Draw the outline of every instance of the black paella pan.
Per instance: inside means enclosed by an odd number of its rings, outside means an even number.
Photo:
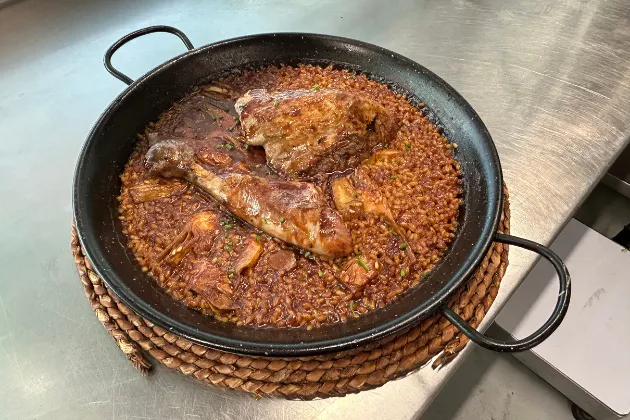
[[[105,65],[109,72],[130,86],[102,113],[82,148],[75,173],[73,196],[74,216],[81,245],[99,275],[119,298],[139,315],[167,330],[205,346],[241,354],[280,356],[304,356],[342,350],[364,345],[413,326],[430,314],[440,312],[475,343],[496,351],[522,351],[533,347],[548,337],[560,324],[568,308],[570,293],[570,277],[562,261],[549,249],[527,240],[496,232],[502,207],[502,174],[498,155],[489,132],[473,109],[451,86],[422,66],[391,51],[356,40],[316,34],[282,33],[245,36],[195,48],[183,33],[172,27],[154,26],[137,31],[120,39],[106,52]],[[411,100],[424,103],[430,119],[445,131],[445,135],[458,146],[455,157],[461,165],[464,195],[458,221],[459,229],[449,249],[438,265],[422,283],[388,306],[344,323],[326,325],[312,330],[300,329],[260,328],[224,323],[189,308],[174,300],[143,272],[129,249],[118,218],[118,197],[121,189],[120,175],[133,150],[137,133],[197,85],[224,75],[233,70],[280,63],[289,64],[308,63],[341,67],[362,73],[408,95]],[[464,284],[483,258],[493,241],[519,246],[538,253],[551,262],[559,275],[560,289],[557,304],[549,320],[529,337],[515,341],[499,341],[480,334],[446,306],[449,297]],[[159,66],[135,81],[113,68],[111,58],[114,52],[128,41],[151,32],[170,32],[182,39],[189,51]]]

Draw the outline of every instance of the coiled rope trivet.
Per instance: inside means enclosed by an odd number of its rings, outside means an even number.
[[[91,262],[84,256],[73,226],[71,246],[80,279],[92,308],[118,346],[136,368],[146,375],[152,366],[145,356],[145,352],[166,366],[211,385],[240,390],[262,396],[272,396],[295,399],[308,399],[342,395],[378,387],[393,379],[403,376],[423,366],[439,353],[432,366],[436,368],[450,362],[464,347],[469,340],[439,314],[428,317],[416,327],[404,333],[361,348],[335,354],[303,358],[257,358],[227,353],[200,346],[166,331],[135,314],[110,291],[92,269]],[[508,263],[508,245],[494,243],[470,281],[455,294],[448,305],[474,328],[479,325],[496,297],[500,283]],[[505,197],[499,231],[509,233],[509,206],[507,189],[504,187]]]

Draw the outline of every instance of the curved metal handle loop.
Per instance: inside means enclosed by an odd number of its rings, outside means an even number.
[[[528,350],[538,345],[551,335],[561,323],[568,309],[571,291],[571,280],[567,269],[560,257],[548,248],[532,241],[506,234],[496,233],[494,241],[524,248],[537,253],[546,259],[552,264],[558,275],[560,285],[558,299],[552,315],[539,329],[527,337],[519,340],[503,341],[491,338],[479,333],[450,308],[443,309],[443,315],[457,328],[473,342],[487,349],[500,352],[518,352]]]
[[[104,58],[104,64],[108,72],[115,77],[128,85],[132,84],[133,80],[113,67],[111,63],[111,59],[114,53],[121,47],[128,42],[134,39],[147,34],[157,32],[164,32],[173,34],[179,37],[185,44],[189,51],[195,48],[194,47],[188,37],[183,32],[173,27],[161,25],[157,26],[153,26],[141,29],[124,36],[114,43],[106,52]]]

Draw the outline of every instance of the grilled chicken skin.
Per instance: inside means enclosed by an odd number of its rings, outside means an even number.
[[[380,105],[368,99],[352,94],[331,89],[313,90],[291,90],[270,92],[264,89],[257,89],[249,91],[237,100],[235,107],[240,119],[242,129],[248,144],[264,147],[268,164],[278,173],[290,179],[309,177],[319,174],[340,171],[356,166],[364,159],[380,144],[387,144],[395,137],[398,127],[389,113]]]

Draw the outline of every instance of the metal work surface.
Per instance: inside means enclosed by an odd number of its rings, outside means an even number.
[[[630,413],[630,395],[624,391],[630,389],[630,361],[625,350],[630,343],[630,331],[627,327],[627,321],[630,317],[630,308],[627,304],[627,299],[630,294],[630,284],[627,280],[630,269],[630,252],[573,218],[565,227],[553,243],[552,248],[574,271],[573,279],[572,304],[563,323],[549,339],[532,350],[517,354],[517,358],[570,399],[599,420],[614,419]],[[556,276],[551,267],[540,261],[496,319],[496,324],[511,335],[521,336],[536,328],[546,319],[545,309],[554,303],[558,294]],[[598,360],[596,366],[591,365],[594,358]]]
[[[210,389],[160,367],[148,379],[139,375],[120,353],[86,303],[69,251],[72,174],[79,149],[93,122],[124,86],[101,67],[104,50],[117,38],[140,27],[163,23],[181,28],[197,46],[238,35],[279,31],[307,31],[352,37],[391,49],[429,67],[459,91],[479,113],[495,139],[511,194],[513,234],[549,244],[627,141],[630,131],[630,6],[622,0],[592,1],[452,1],[439,2],[403,1],[234,1],[222,2],[118,1],[102,2],[29,0],[0,9],[0,177],[0,228],[3,238],[0,259],[0,418],[74,419],[131,418],[160,419],[242,418],[359,419],[387,417],[392,420],[418,418],[465,357],[465,353],[439,372],[428,368],[381,388],[348,397],[306,402],[255,400],[246,395]],[[113,64],[134,78],[184,50],[178,38],[158,33],[137,40],[117,53]],[[509,268],[496,301],[483,325],[487,326],[536,261],[531,253],[511,248]]]

